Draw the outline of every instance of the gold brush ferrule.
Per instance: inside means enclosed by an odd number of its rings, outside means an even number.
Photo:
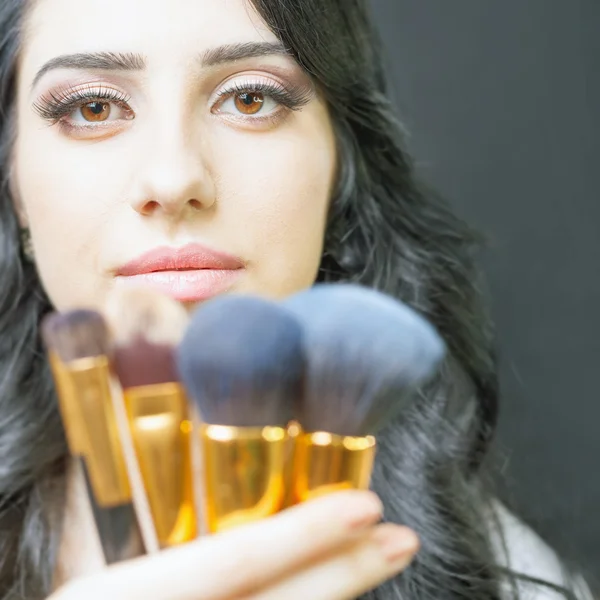
[[[59,406],[71,454],[84,459],[94,498],[100,508],[109,508],[132,502],[132,496],[122,448],[117,427],[110,387],[110,375],[108,358],[103,356],[78,359],[65,365],[54,353],[50,353],[50,362],[58,392]]]
[[[376,450],[376,439],[372,436],[357,437],[337,435],[325,432],[315,432],[313,433],[301,433],[296,440],[294,478],[294,495],[295,503],[300,503],[325,494],[348,489],[367,490],[369,487]]]
[[[187,402],[182,386],[177,382],[127,388],[123,393],[131,435],[160,546],[169,547],[195,539],[197,529],[194,504],[191,457],[191,436],[192,426],[188,412]]]
[[[210,534],[225,530],[270,516],[283,509],[285,488],[284,483],[288,434],[285,427],[269,426],[262,428],[249,428],[202,424],[199,433],[202,446],[205,468],[205,503],[207,527]]]
[[[284,472],[284,499],[283,508],[289,508],[295,504],[294,489],[294,483],[296,459],[296,453],[297,441],[302,432],[302,427],[297,421],[293,420],[287,426],[288,438],[286,442]]]

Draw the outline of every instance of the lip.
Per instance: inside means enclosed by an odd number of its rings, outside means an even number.
[[[239,258],[222,252],[216,251],[199,244],[191,244],[178,248],[159,247],[145,253],[117,269],[116,278],[119,283],[126,285],[133,285],[149,287],[168,295],[179,301],[192,302],[205,300],[228,290],[243,273],[246,264]]]

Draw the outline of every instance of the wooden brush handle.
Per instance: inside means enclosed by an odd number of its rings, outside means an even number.
[[[111,393],[114,405],[116,422],[122,445],[129,480],[131,488],[133,503],[145,548],[147,553],[158,552],[160,548],[156,531],[154,525],[150,506],[145,491],[142,477],[136,457],[134,446],[130,431],[122,390],[115,378],[111,378]]]

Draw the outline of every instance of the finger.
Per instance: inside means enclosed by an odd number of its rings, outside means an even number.
[[[388,524],[375,527],[371,534],[363,541],[355,543],[345,551],[337,553],[327,560],[306,568],[265,591],[249,596],[245,596],[243,600],[304,600],[308,597],[312,600],[351,600],[372,589],[405,569],[412,561],[419,548],[419,542],[415,533],[409,529]]]
[[[282,576],[334,550],[344,543],[353,542],[381,517],[382,505],[378,498],[370,492],[347,491],[334,494],[294,507],[267,519],[217,535],[203,538],[180,547],[166,550],[158,554],[111,566],[102,573],[72,584],[69,598],[147,600],[198,600],[220,600],[233,597],[241,597],[272,583]]]

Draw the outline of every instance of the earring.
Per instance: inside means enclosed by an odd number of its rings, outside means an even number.
[[[34,262],[34,251],[31,236],[30,229],[25,227],[20,229],[20,234],[21,248],[23,255],[28,262]]]

